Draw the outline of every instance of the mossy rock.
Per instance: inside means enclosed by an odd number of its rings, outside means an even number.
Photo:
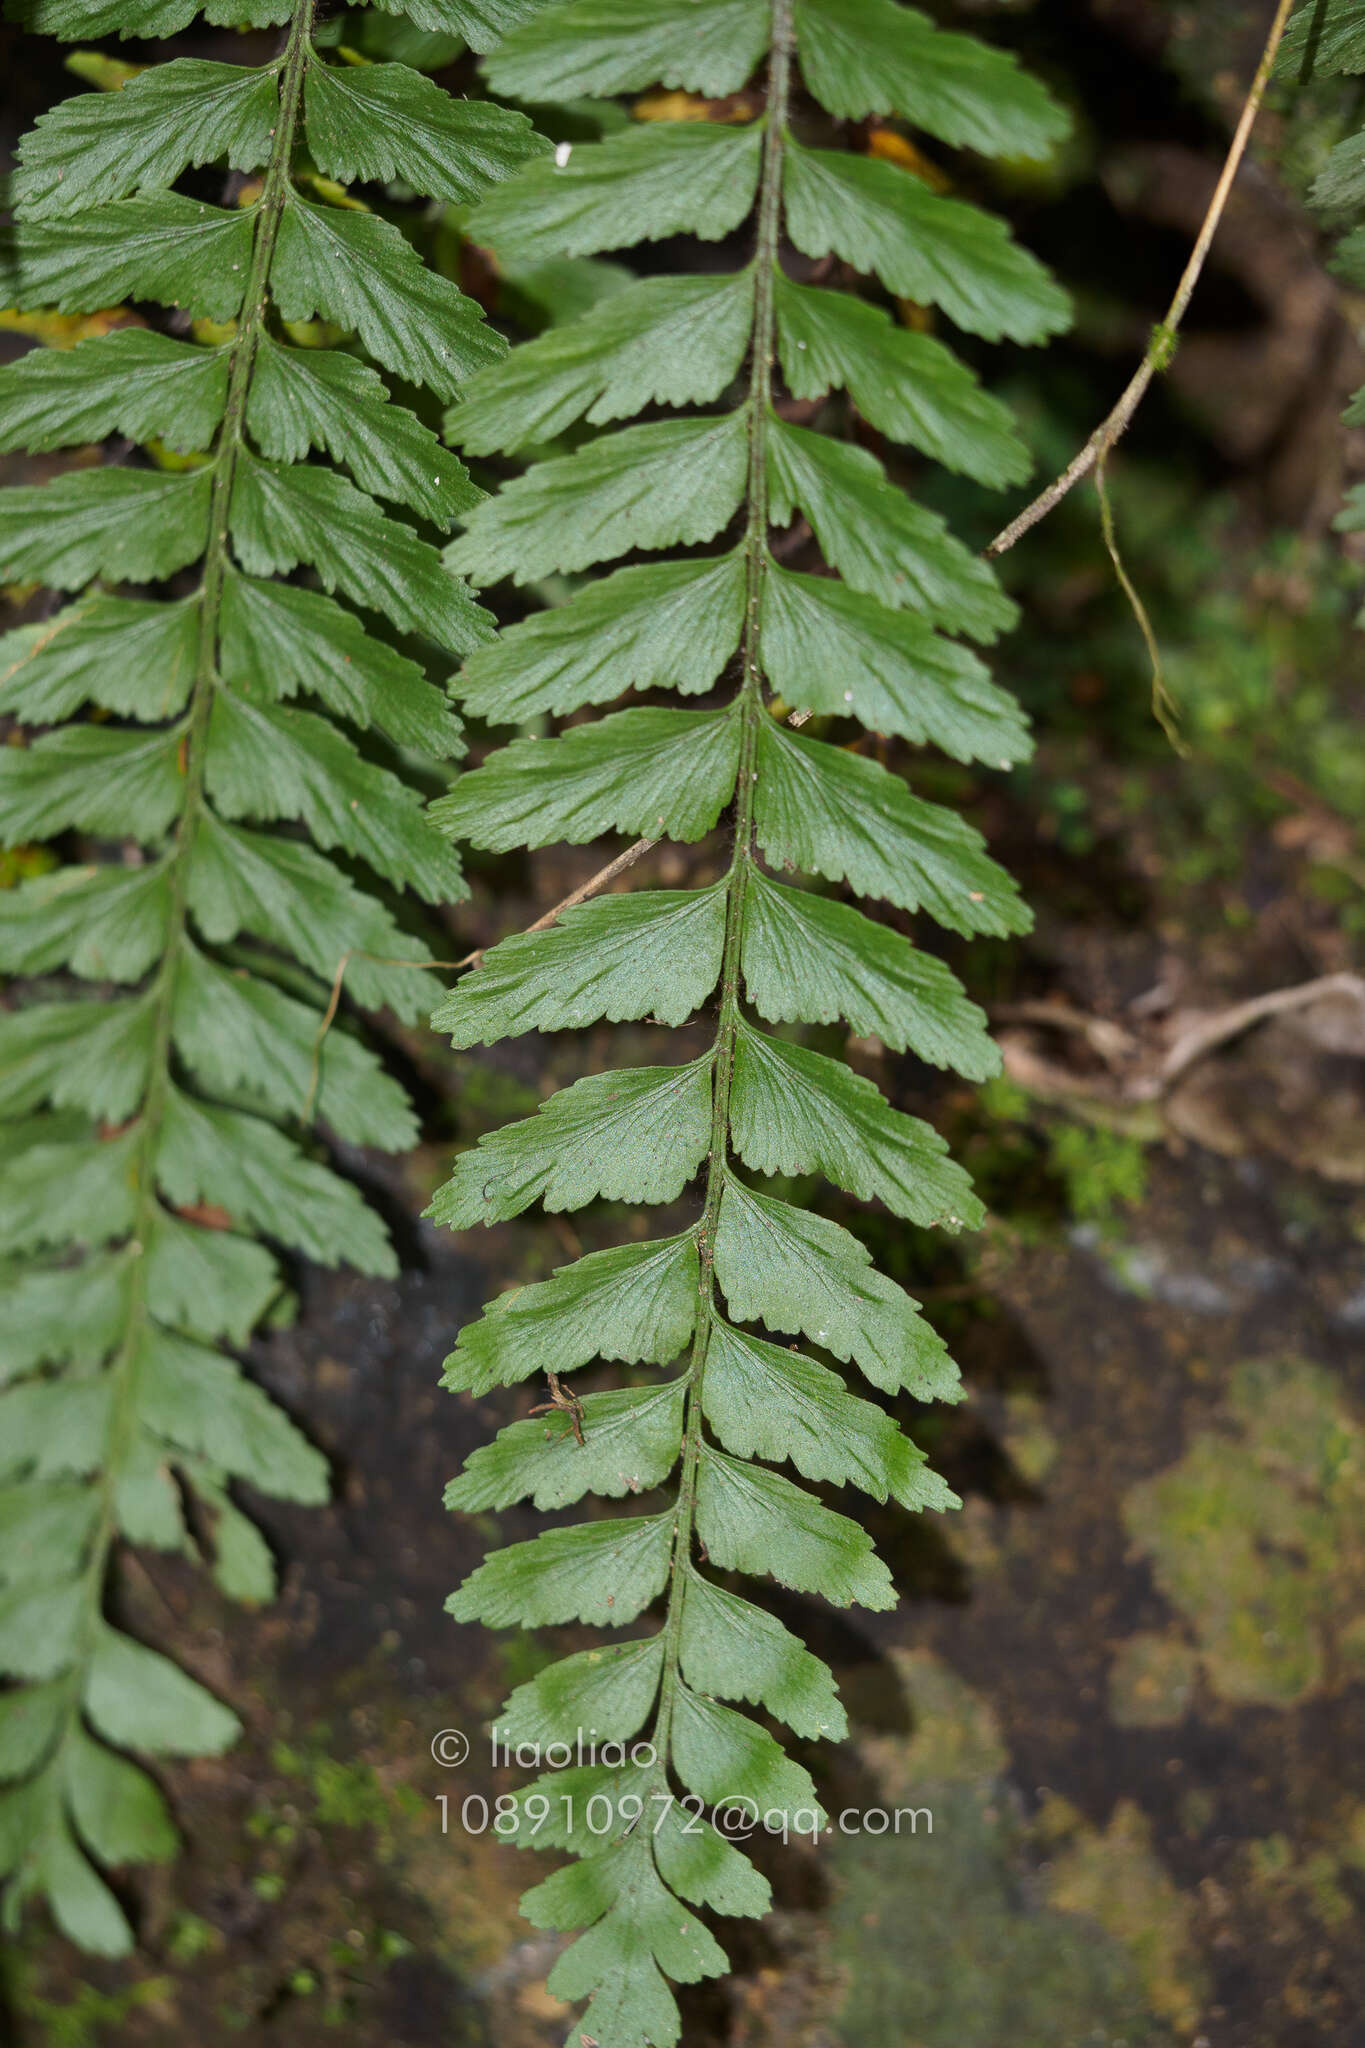
[[[1289,1708],[1323,1690],[1334,1678],[1356,1675],[1365,1663],[1365,1633],[1358,1623],[1365,1591],[1365,1431],[1330,1371],[1300,1359],[1248,1361],[1234,1373],[1226,1406],[1228,1427],[1195,1435],[1177,1465],[1131,1489],[1122,1507],[1125,1527],[1149,1560],[1158,1586],[1192,1632],[1200,1669],[1215,1695],[1231,1703]],[[1114,1676],[1116,1719],[1126,1719],[1120,1703],[1134,1697],[1133,1667],[1153,1654],[1137,1639],[1122,1648]]]

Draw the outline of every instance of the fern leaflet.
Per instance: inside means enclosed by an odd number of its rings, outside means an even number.
[[[866,1532],[776,1467],[918,1510],[955,1501],[881,1404],[853,1394],[829,1362],[852,1363],[883,1393],[954,1401],[958,1375],[915,1303],[847,1230],[762,1188],[762,1177],[818,1174],[921,1225],[972,1226],[981,1210],[938,1137],[842,1064],[771,1027],[840,1019],[974,1078],[996,1069],[983,1018],[943,964],[834,894],[793,885],[793,870],[973,934],[1022,932],[1028,914],[974,831],[864,752],[859,726],[1002,766],[1028,753],[1022,716],[954,632],[989,641],[1012,616],[990,574],[935,518],[903,500],[871,453],[825,436],[838,405],[793,407],[842,387],[869,426],[989,483],[1014,482],[1027,464],[1004,409],[940,340],[903,330],[872,297],[799,280],[830,256],[945,311],[967,332],[1035,342],[1064,324],[1063,295],[996,222],[889,163],[824,147],[831,124],[795,98],[794,65],[818,105],[845,120],[894,111],[943,139],[993,151],[1038,150],[1060,131],[1056,108],[1010,61],[887,0],[566,0],[507,37],[487,67],[497,92],[529,99],[632,91],[652,81],[708,95],[739,94],[766,57],[762,110],[754,120],[648,122],[529,165],[480,204],[471,231],[511,263],[688,233],[715,242],[752,218],[754,257],[737,275],[649,277],[475,375],[448,419],[452,437],[473,455],[559,443],[470,515],[446,559],[479,581],[579,571],[632,552],[688,551],[621,567],[470,655],[455,690],[494,723],[576,713],[632,690],[702,698],[695,708],[648,702],[502,747],[433,807],[445,830],[486,848],[581,843],[608,832],[699,842],[728,814],[729,866],[711,887],[602,898],[493,948],[435,1015],[457,1044],[648,1016],[673,1025],[716,1001],[713,1043],[691,1063],[589,1075],[463,1155],[429,1213],[454,1228],[605,1199],[670,1204],[700,1175],[700,1215],[677,1236],[597,1252],[496,1302],[458,1339],[445,1383],[479,1394],[548,1371],[558,1380],[598,1358],[679,1370],[651,1384],[583,1395],[567,1423],[516,1422],[472,1457],[447,1498],[466,1512],[649,1492],[678,1470],[676,1496],[651,1512],[570,1524],[490,1555],[450,1600],[456,1618],[491,1625],[630,1624],[661,1600],[658,1632],[562,1660],[511,1696],[498,1730],[510,1742],[636,1741],[626,1761],[552,1771],[518,1798],[517,1838],[576,1856],[523,1901],[536,1925],[581,1932],[548,1980],[560,1998],[592,2001],[568,2040],[608,2048],[672,2048],[681,2024],[670,1985],[724,1972],[725,1953],[691,1907],[760,1915],[769,1887],[740,1849],[677,1802],[746,1801],[757,1816],[819,1808],[813,1783],[739,1701],[812,1738],[844,1731],[831,1674],[786,1627],[720,1580],[745,1573],[846,1606],[891,1607],[895,1589]],[[780,567],[769,541],[800,514],[817,538],[827,575]],[[647,407],[712,407],[748,360],[737,404],[616,426]],[[818,738],[783,725],[774,694],[822,718]]]

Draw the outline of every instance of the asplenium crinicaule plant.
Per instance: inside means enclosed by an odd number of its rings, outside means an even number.
[[[675,1235],[590,1253],[549,1280],[500,1297],[458,1340],[446,1383],[474,1393],[607,1360],[672,1369],[652,1382],[587,1395],[565,1415],[515,1422],[471,1458],[448,1498],[466,1512],[668,1491],[649,1513],[595,1515],[491,1554],[450,1601],[457,1618],[497,1626],[591,1623],[630,1635],[556,1663],[514,1693],[498,1722],[508,1742],[575,1745],[577,1734],[644,1744],[632,1762],[549,1771],[517,1802],[516,1838],[576,1855],[523,1901],[536,1924],[582,1932],[550,1975],[555,1994],[592,2002],[568,2038],[609,2048],[675,2043],[680,2022],[670,1985],[723,1972],[725,1952],[689,1907],[760,1915],[769,1886],[700,1809],[740,1797],[772,1815],[817,1805],[813,1784],[741,1701],[811,1738],[844,1730],[830,1672],[784,1625],[725,1581],[744,1573],[843,1605],[889,1608],[894,1587],[866,1532],[778,1468],[918,1509],[955,1503],[883,1406],[854,1394],[825,1359],[854,1364],[881,1393],[957,1399],[957,1372],[914,1303],[847,1230],[764,1189],[764,1177],[817,1174],[920,1225],[972,1225],[980,1209],[937,1136],[787,1026],[835,1022],[975,1079],[996,1070],[982,1018],[942,963],[844,898],[874,898],[967,935],[1021,933],[1028,914],[974,830],[874,759],[859,729],[1003,767],[1028,751],[1022,714],[955,634],[989,641],[1012,616],[987,567],[890,483],[874,454],[838,436],[847,417],[989,485],[1017,482],[1027,466],[1006,413],[942,341],[899,325],[876,291],[937,308],[965,333],[1032,344],[1065,324],[1064,296],[997,221],[878,154],[827,146],[840,123],[894,115],[946,143],[985,153],[1037,155],[1060,130],[1057,109],[1007,58],[885,0],[570,0],[512,32],[486,67],[496,92],[532,103],[664,86],[728,101],[724,119],[651,120],[524,168],[476,209],[470,232],[513,265],[687,234],[715,243],[747,227],[748,262],[637,282],[472,379],[448,424],[466,454],[513,453],[574,435],[472,512],[446,559],[478,583],[542,578],[645,553],[474,653],[453,686],[467,709],[496,724],[572,717],[558,737],[512,739],[433,807],[448,832],[494,851],[625,834],[695,843],[724,823],[728,862],[709,886],[605,896],[492,949],[436,1014],[457,1045],[631,1019],[712,1019],[711,1043],[691,1062],[591,1074],[462,1155],[430,1213],[456,1228],[593,1202],[673,1203],[695,1182],[696,1216]],[[800,516],[829,573],[782,567],[771,545]],[[632,690],[707,700],[573,716]],[[838,264],[867,282],[839,290],[792,275]],[[819,737],[783,722],[781,706],[818,715]],[[679,413],[591,435],[654,406]]]
[[[403,65],[326,62],[312,44],[314,0],[209,0],[210,22],[286,29],[277,55],[257,66],[178,58],[62,103],[21,143],[13,190],[17,223],[0,256],[0,302],[70,314],[137,302],[143,321],[0,371],[0,446],[43,451],[126,437],[48,484],[0,492],[0,578],[79,594],[0,641],[0,704],[28,737],[0,750],[0,844],[57,843],[51,869],[0,895],[0,971],[45,979],[0,1016],[0,1288],[0,1674],[23,1682],[0,1700],[0,1862],[11,1920],[26,1896],[45,1895],[66,1934],[107,1955],[131,1939],[120,1905],[96,1869],[169,1855],[175,1837],[161,1792],[130,1756],[216,1752],[234,1737],[235,1718],[197,1682],[105,1618],[108,1562],[119,1541],[206,1554],[223,1589],[254,1601],[272,1592],[270,1550],[229,1494],[233,1479],[296,1501],[325,1496],[325,1461],[232,1359],[280,1290],[276,1248],[384,1274],[395,1267],[384,1226],[307,1130],[320,1014],[343,957],[358,1002],[415,1017],[440,993],[415,944],[381,887],[441,902],[462,894],[459,864],[396,769],[404,749],[437,761],[457,752],[459,727],[442,692],[378,622],[450,661],[490,637],[491,622],[407,516],[443,531],[479,497],[461,466],[360,357],[445,399],[505,347],[456,287],[427,269],[397,224],[346,195],[343,183],[385,180],[465,204],[538,146],[524,115],[451,97]],[[358,1037],[331,1033],[317,1063],[316,1110],[337,1140],[400,1149],[416,1134],[405,1094]],[[28,0],[25,21],[59,36],[172,35],[197,12],[191,0]],[[518,0],[421,0],[411,14],[486,48]]]

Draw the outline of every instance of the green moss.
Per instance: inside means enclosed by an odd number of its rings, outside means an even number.
[[[34,2030],[34,2040],[46,2048],[96,2048],[111,2037],[110,2030],[123,2027],[138,2011],[164,2006],[175,1990],[169,1977],[147,1977],[111,1992],[83,1984],[69,2001],[57,2002],[30,1994],[23,2007],[25,2017]]]
[[[223,1939],[219,1931],[206,1920],[188,1910],[175,1914],[164,1944],[168,1959],[180,1965],[191,1963],[222,1948]]]
[[[1296,1844],[1281,1832],[1247,1843],[1243,1852],[1249,1887],[1264,1909],[1282,1918],[1287,1908],[1299,1907],[1328,1934],[1339,1934],[1357,1915],[1358,1880],[1365,1867],[1365,1804],[1347,1808],[1327,1838],[1312,1845]]]
[[[1198,1653],[1180,1639],[1142,1632],[1121,1645],[1109,1675],[1109,1708],[1112,1719],[1122,1727],[1148,1727],[1172,1725],[1182,1720],[1190,1705],[1199,1668]]]
[[[1009,1755],[990,1707],[928,1653],[893,1653],[915,1724],[911,1737],[866,1737],[859,1748],[885,1807],[931,1808],[933,1833],[831,1836],[837,1891],[830,1914],[832,1957],[841,1984],[834,2037],[851,2048],[1057,2048],[1063,2043],[1120,2040],[1129,2048],[1167,2048],[1196,2021],[1205,1989],[1189,1935],[1192,1904],[1175,1886],[1153,1851],[1146,1819],[1125,1802],[1100,1834],[1061,1800],[1048,1800],[1034,1823],[1026,1822],[1005,1776]]]
[[[372,1831],[380,1860],[388,1860],[394,1852],[396,1831],[425,1815],[426,1805],[410,1785],[386,1782],[377,1769],[366,1761],[345,1761],[331,1753],[326,1725],[311,1732],[305,1747],[294,1747],[278,1742],[272,1750],[272,1761],[280,1774],[304,1781],[313,1802],[313,1817],[318,1825]]]
[[[1108,1222],[1119,1209],[1143,1202],[1147,1191],[1146,1149],[1136,1138],[1122,1133],[1077,1123],[1063,1123],[1051,1131],[1049,1152],[1050,1164],[1065,1184],[1068,1206],[1073,1216],[1082,1221]]]
[[[1046,1888],[1050,1903],[1071,1913],[1089,1916],[1124,1948],[1133,1961],[1150,2008],[1183,2036],[1194,2032],[1208,1988],[1192,1939],[1193,1902],[1179,1891],[1153,1851],[1150,1821],[1131,1800],[1120,1800],[1103,1834],[1092,1830],[1063,1800],[1049,1800],[1038,1823],[1062,1835],[1065,1847],[1047,1871]]]
[[[1046,1421],[1046,1404],[1034,1394],[1022,1391],[1006,1395],[1004,1402],[1005,1418],[1002,1434],[1012,1463],[1018,1472],[1032,1485],[1040,1484],[1051,1469],[1061,1449],[1059,1440]]]
[[[1177,1465],[1132,1489],[1122,1507],[1126,1528],[1151,1562],[1156,1582],[1192,1632],[1201,1669],[1215,1693],[1230,1702],[1288,1707],[1322,1690],[1334,1655],[1355,1663],[1363,1642],[1358,1620],[1365,1589],[1365,1430],[1346,1404],[1334,1376],[1319,1366],[1292,1359],[1250,1361],[1234,1373],[1227,1404],[1227,1430],[1196,1434]],[[1128,1643],[1121,1652],[1115,1683],[1120,1697],[1133,1698],[1126,1674],[1149,1652]]]

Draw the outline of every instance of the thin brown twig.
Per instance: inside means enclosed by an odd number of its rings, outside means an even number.
[[[1111,1069],[1122,1064],[1137,1052],[1138,1042],[1130,1031],[1113,1020],[1076,1010],[1063,1000],[1030,999],[1021,1001],[990,1005],[989,1015],[992,1023],[1034,1025],[1082,1037],[1090,1049]]]
[[[1155,330],[1142,361],[1116,405],[1063,472],[989,543],[985,556],[996,557],[1011,549],[1024,534],[1050,513],[1125,433],[1155,373],[1169,362],[1176,335],[1202,271],[1259,112],[1294,0],[1278,0],[1276,11],[1226,159],[1192,251],[1163,322]]]
[[[341,955],[324,1012],[313,1044],[309,1083],[303,1107],[301,1120],[305,1126],[311,1121],[319,1084],[322,1046],[337,1014],[347,969],[352,959],[361,958],[372,964],[393,967],[456,969],[467,963],[418,958],[400,959],[375,956],[352,947]]]
[[[1260,995],[1203,1018],[1181,1033],[1164,1055],[1159,1074],[1159,1091],[1165,1094],[1186,1071],[1209,1052],[1270,1017],[1298,1009],[1332,995],[1345,996],[1365,1006],[1365,977],[1345,970]]]
[[[319,1082],[321,1049],[338,1011],[348,966],[352,960],[359,957],[373,964],[395,967],[438,968],[456,971],[477,967],[488,948],[479,947],[456,961],[442,961],[423,958],[389,959],[350,949],[342,953],[313,1045],[309,1084],[301,1117],[305,1125],[312,1119]],[[659,842],[641,838],[525,929],[532,934],[553,924],[563,912],[599,892],[615,876],[625,871]]]
[[[313,1046],[310,1079],[301,1119],[305,1125],[311,1120],[319,1084],[321,1048],[337,1014],[347,969],[352,958],[362,958],[374,964],[397,967],[440,968],[457,971],[478,967],[488,947],[478,947],[456,962],[421,959],[384,959],[349,948],[341,957]],[[548,928],[567,910],[599,893],[607,884],[636,863],[660,842],[643,837],[632,844],[530,925],[525,932],[534,933]],[[797,728],[813,715],[809,709],[796,709],[785,722]]]
[[[642,838],[631,845],[526,928],[525,934],[536,933],[551,926],[562,913],[595,895],[618,875],[624,872],[658,844],[656,839]],[[488,947],[479,947],[457,962],[449,963],[458,969],[477,967]]]
[[[1102,1120],[1125,1119],[1134,1135],[1158,1136],[1161,1127],[1134,1125],[1131,1118],[1153,1110],[1162,1115],[1163,1104],[1190,1069],[1212,1053],[1263,1022],[1332,997],[1349,999],[1365,1010],[1365,976],[1349,971],[1339,971],[1232,1004],[1209,1014],[1194,1012],[1159,1056],[1141,1052],[1136,1038],[1110,1020],[1086,1015],[1058,1002],[1036,1001],[992,1007],[992,1021],[1058,1028],[1082,1034],[1112,1069],[1106,1082],[1078,1075],[1038,1055],[1022,1042],[1003,1041],[1006,1074],[1042,1101],[1068,1104]]]
[[[643,838],[634,843],[525,929],[527,933],[537,932],[551,926],[562,913],[593,896],[657,845],[658,840]],[[478,966],[488,948],[478,948],[456,963],[434,963],[440,965],[452,964],[457,969]],[[798,727],[808,721],[813,714],[808,709],[797,709],[789,715],[786,722],[792,727]]]

